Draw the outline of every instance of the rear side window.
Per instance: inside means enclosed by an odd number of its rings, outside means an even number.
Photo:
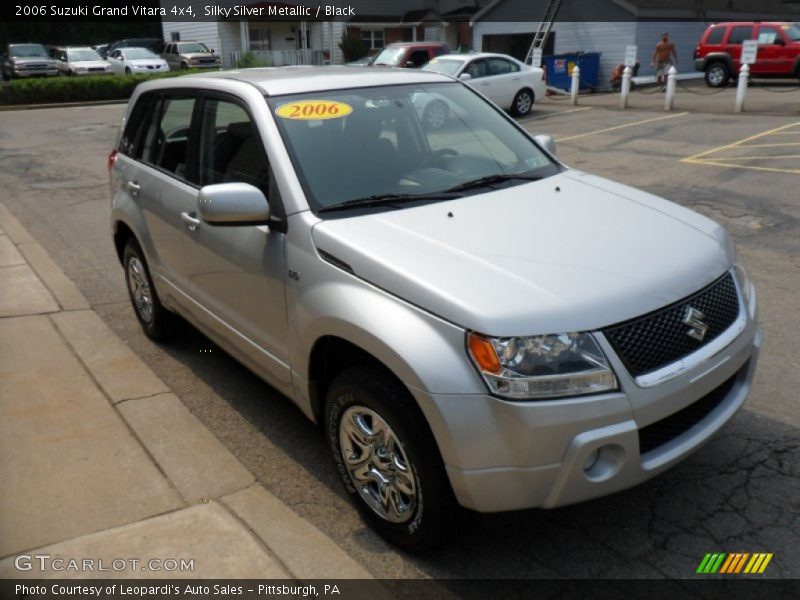
[[[415,50],[408,56],[407,62],[413,63],[413,67],[416,68],[420,67],[427,63],[429,59],[429,55],[428,50]]]
[[[139,158],[136,151],[139,148],[141,139],[144,134],[150,111],[154,103],[154,96],[151,94],[141,95],[134,107],[126,123],[120,143],[117,151],[134,158]]]
[[[778,31],[774,27],[761,26],[759,33],[758,39],[758,43],[761,44],[771,45],[776,43],[776,39],[783,41]]]
[[[184,179],[190,179],[187,173],[189,146],[189,137],[195,101],[195,97],[165,95],[157,103],[145,136],[141,156],[144,161]]]
[[[705,43],[711,45],[717,45],[721,44],[725,30],[725,27],[714,27],[710,32]]]
[[[488,73],[490,76],[495,75],[501,75],[519,71],[519,67],[515,64],[507,60],[499,58],[490,58],[488,61]]]
[[[260,188],[266,195],[268,194],[269,164],[258,133],[246,110],[237,103],[221,99],[207,98],[204,105],[200,130],[201,137],[199,155],[199,185],[233,182],[245,182]]]
[[[753,39],[753,26],[734,26],[732,29],[728,40],[728,44],[735,44],[740,45],[743,41]]]

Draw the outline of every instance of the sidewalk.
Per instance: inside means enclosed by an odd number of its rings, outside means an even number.
[[[744,114],[757,115],[800,116],[800,85],[797,80],[763,81],[752,82],[747,90],[744,110]],[[689,111],[695,113],[721,114],[730,115],[734,114],[736,91],[735,85],[717,89],[706,86],[703,79],[677,81],[673,112]],[[638,87],[630,92],[628,109],[664,112],[665,94],[652,85]],[[578,98],[578,105],[620,110],[620,93],[581,93]],[[562,96],[545,98],[545,103],[569,104],[569,97]]]
[[[11,214],[0,203],[0,483],[0,578],[44,577],[103,578],[371,578],[370,574],[340,549],[332,540],[263,488],[246,469],[119,338],[100,319],[77,288]],[[17,556],[51,555],[65,560],[41,570],[42,560]],[[93,561],[91,570],[67,570],[68,560]],[[192,570],[170,570],[172,561],[192,561]]]

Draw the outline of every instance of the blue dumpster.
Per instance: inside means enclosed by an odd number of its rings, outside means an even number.
[[[571,86],[572,70],[576,64],[580,67],[580,89],[597,89],[599,82],[599,60],[601,52],[576,52],[571,53],[547,56],[543,57],[547,78],[548,85],[557,88],[569,90]]]

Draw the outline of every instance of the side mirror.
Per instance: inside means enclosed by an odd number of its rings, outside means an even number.
[[[459,75],[458,79],[463,81],[467,81],[471,79],[472,78],[470,74],[468,73],[463,73]]]
[[[406,61],[404,66],[407,68],[415,68],[415,64],[413,61],[409,60],[410,61]]]
[[[270,218],[270,211],[268,202],[262,191],[250,184],[238,182],[206,185],[200,189],[198,199],[198,212],[203,221],[213,225],[266,225]]]
[[[542,147],[550,153],[555,155],[556,151],[555,142],[552,136],[542,134],[534,136],[534,140]]]
[[[780,37],[776,37],[773,42],[774,45],[783,46],[785,45],[785,41],[781,38]]]

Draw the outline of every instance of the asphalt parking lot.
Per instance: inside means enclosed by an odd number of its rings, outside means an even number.
[[[594,105],[569,106],[563,101],[544,101],[522,124],[529,130],[554,136],[559,157],[572,167],[637,186],[708,215],[728,227],[757,286],[766,339],[754,390],[744,409],[707,446],[677,468],[637,488],[591,502],[550,511],[526,511],[495,515],[464,514],[452,544],[433,555],[411,557],[387,545],[363,524],[342,494],[320,433],[291,404],[186,324],[182,337],[167,345],[155,345],[142,335],[127,300],[122,273],[113,250],[108,224],[109,204],[106,164],[124,105],[0,112],[0,182],[2,200],[84,293],[96,311],[259,479],[268,489],[325,532],[377,577],[495,578],[600,577],[691,577],[706,552],[774,552],[766,577],[799,577],[800,573],[800,361],[798,353],[800,298],[800,115],[755,115],[703,114],[685,110],[666,113],[640,109],[621,111]],[[615,231],[608,231],[608,243],[613,243]]]

